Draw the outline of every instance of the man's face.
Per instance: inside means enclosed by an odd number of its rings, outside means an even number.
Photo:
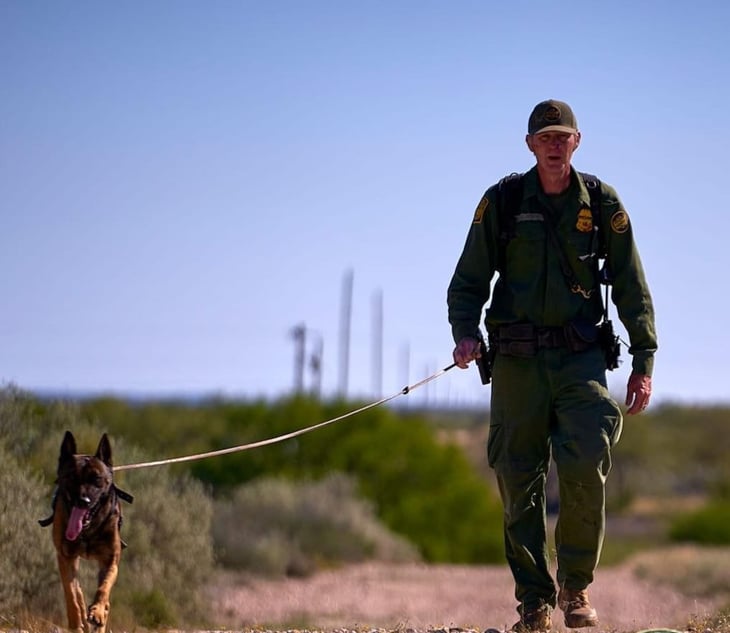
[[[580,142],[580,133],[547,132],[525,137],[529,148],[535,156],[539,168],[548,173],[562,174],[569,170],[572,157]]]

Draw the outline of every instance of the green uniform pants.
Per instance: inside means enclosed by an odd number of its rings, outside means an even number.
[[[545,603],[556,606],[556,588],[549,571],[546,517],[545,486],[551,455],[556,467],[559,481],[560,509],[555,535],[557,554],[557,583],[571,589],[582,589],[590,585],[600,555],[605,529],[605,481],[611,465],[610,449],[620,437],[622,423],[621,410],[607,391],[603,353],[598,347],[574,354],[564,348],[539,350],[534,358],[520,358],[498,354],[494,362],[488,456],[490,466],[495,470],[504,508],[504,527],[506,556],[515,580],[517,601],[529,608]]]

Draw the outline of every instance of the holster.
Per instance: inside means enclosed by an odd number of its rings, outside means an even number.
[[[615,335],[612,322],[606,319],[597,327],[599,343],[604,353],[607,370],[611,371],[619,367],[620,361],[620,341],[619,337]]]
[[[492,374],[492,369],[494,358],[496,352],[493,339],[489,335],[489,344],[488,346],[480,330],[478,334],[480,357],[476,359],[476,364],[480,374],[480,378],[483,385],[487,385],[491,382]]]

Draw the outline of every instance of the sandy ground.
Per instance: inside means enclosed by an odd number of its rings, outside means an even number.
[[[325,571],[306,579],[267,580],[226,577],[216,584],[212,602],[221,619],[221,626],[234,629],[249,628],[299,628],[328,630],[373,628],[430,630],[455,628],[483,630],[490,628],[507,629],[517,620],[511,577],[506,567],[432,566],[418,564],[398,565],[369,563],[331,571]],[[637,578],[627,566],[599,569],[590,591],[591,600],[599,615],[600,627],[584,631],[637,631],[650,628],[669,628],[685,630],[691,619],[711,613],[718,606],[709,601],[701,602],[689,600],[665,587],[655,587]],[[560,611],[554,618],[554,631],[566,631]]]

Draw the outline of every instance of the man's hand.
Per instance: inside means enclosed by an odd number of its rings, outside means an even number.
[[[465,337],[460,340],[453,351],[453,358],[457,366],[462,369],[466,369],[471,361],[481,357],[479,342],[475,339],[470,337]]]
[[[643,411],[648,406],[652,389],[651,377],[641,374],[634,374],[632,373],[629,378],[627,388],[626,404],[629,408],[626,414],[637,414]]]

